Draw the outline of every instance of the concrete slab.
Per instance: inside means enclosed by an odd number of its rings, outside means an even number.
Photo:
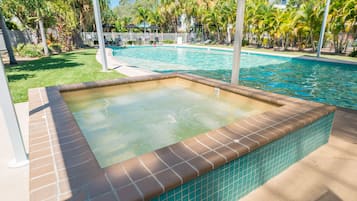
[[[120,73],[130,77],[137,76],[143,76],[147,75],[160,74],[149,70],[136,67],[128,66],[129,65],[119,60],[113,56],[111,48],[106,48],[106,51],[108,68],[111,69],[115,70]],[[98,50],[96,55],[96,59],[100,64],[101,62],[100,55],[100,51]]]
[[[13,157],[13,151],[11,146],[9,137],[8,132],[6,126],[4,122],[4,115],[0,107],[0,172],[0,189],[1,200],[8,201],[27,201],[29,198],[29,166],[18,168],[8,168],[7,164]],[[15,108],[18,116],[26,150],[28,151],[28,102],[15,104]]]

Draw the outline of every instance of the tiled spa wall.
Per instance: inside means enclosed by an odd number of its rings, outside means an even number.
[[[334,112],[324,117],[305,127],[291,133],[278,140],[264,146],[244,156],[230,162],[195,179],[176,188],[164,193],[158,197],[154,198],[153,201],[235,201],[247,194],[304,157],[322,145],[328,142],[329,137],[331,130]]]

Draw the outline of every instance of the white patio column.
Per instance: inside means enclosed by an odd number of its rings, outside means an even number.
[[[5,67],[0,56],[0,95],[1,93],[0,104],[1,108],[5,122],[11,142],[14,154],[14,159],[8,163],[8,167],[20,167],[28,164],[28,160],[26,152],[24,146],[20,128],[18,122],[11,95],[9,89],[6,75],[5,74]]]
[[[106,54],[105,49],[105,45],[103,33],[101,18],[100,10],[100,6],[98,0],[93,0],[93,6],[95,17],[96,27],[99,46],[101,57],[102,71],[105,72],[106,72],[108,67],[107,62]]]
[[[240,56],[242,44],[243,34],[244,13],[245,9],[245,0],[238,0],[237,10],[236,17],[236,27],[234,39],[234,47],[233,60],[232,73],[231,80],[231,84],[238,84],[239,82],[240,61]]]
[[[326,5],[324,13],[324,17],[320,33],[320,36],[318,46],[317,53],[317,57],[320,57],[322,45],[323,45],[324,36],[326,25],[328,14],[329,10],[330,0],[327,0],[326,3]]]

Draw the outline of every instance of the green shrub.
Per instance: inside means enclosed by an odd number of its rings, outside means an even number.
[[[62,46],[58,43],[53,43],[49,45],[49,50],[50,48],[51,53],[61,53],[62,51]]]
[[[163,40],[162,42],[165,44],[174,44],[174,40]]]
[[[18,53],[22,50],[25,45],[26,44],[20,43],[15,47],[13,47],[14,51]]]
[[[126,44],[131,45],[133,45],[137,42],[133,40],[130,40],[126,42],[128,43]]]
[[[353,51],[348,55],[351,57],[357,57],[357,50],[355,50]]]
[[[247,39],[243,39],[242,42],[242,46],[246,46],[249,45],[249,41]]]
[[[23,57],[39,57],[43,55],[43,47],[41,45],[29,44],[23,44],[19,43],[15,49],[15,50],[17,53],[19,55]]]
[[[355,39],[352,44],[352,47],[356,48],[357,46],[357,39]]]
[[[11,21],[6,21],[6,25],[9,30],[19,30],[19,29],[16,23],[15,23]]]
[[[263,47],[268,47],[269,45],[268,46],[269,42],[269,39],[267,38],[263,38],[263,39],[262,43]]]

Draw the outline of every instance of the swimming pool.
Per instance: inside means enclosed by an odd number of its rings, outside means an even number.
[[[324,103],[357,110],[357,65],[352,65],[337,63],[317,61],[295,58],[243,52],[241,60],[240,84],[273,92],[300,98]],[[158,47],[154,47],[140,46],[142,47],[118,48],[113,48],[113,55],[130,66],[134,66],[143,68],[162,73],[175,72],[185,72],[230,82],[232,61],[232,51],[207,48],[195,48],[163,46]]]
[[[176,78],[127,84],[61,93],[90,146],[100,166],[107,167],[116,163],[159,149],[205,132],[219,128],[244,118],[277,108],[277,105],[264,102],[251,98],[204,85]]]

